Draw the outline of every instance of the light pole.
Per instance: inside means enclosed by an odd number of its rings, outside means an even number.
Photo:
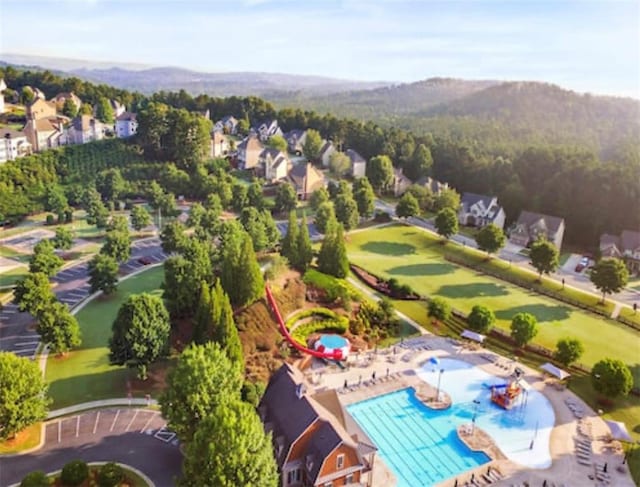
[[[474,406],[474,411],[472,419],[472,424],[471,435],[473,436],[475,432],[475,423],[477,415],[477,410],[480,403],[480,401],[476,399],[473,400]]]
[[[436,393],[436,401],[439,401],[439,397],[441,380],[442,375],[444,371],[444,369],[440,369],[438,379],[438,383]]]

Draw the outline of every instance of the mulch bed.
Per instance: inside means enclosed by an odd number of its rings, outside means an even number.
[[[402,300],[419,300],[420,296],[414,293],[407,295],[400,295],[394,292],[390,289],[387,281],[377,276],[354,264],[350,264],[350,267],[353,273],[363,282],[368,286],[389,297]]]

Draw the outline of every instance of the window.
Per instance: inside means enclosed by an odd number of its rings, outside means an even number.
[[[345,485],[353,484],[354,480],[354,475],[352,474],[350,474],[346,476],[345,481]]]
[[[344,466],[344,454],[339,454],[337,457],[337,469],[342,469]]]

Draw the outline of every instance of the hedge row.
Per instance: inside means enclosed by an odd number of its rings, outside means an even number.
[[[339,334],[345,334],[349,326],[349,320],[345,317],[339,317],[336,319],[315,321],[308,323],[306,323],[296,328],[292,333],[292,338],[296,341],[304,346],[308,345],[306,341],[308,336],[314,333],[322,331]]]

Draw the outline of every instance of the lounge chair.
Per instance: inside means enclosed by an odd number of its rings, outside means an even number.
[[[577,460],[579,464],[592,467],[592,463],[591,461],[584,458],[577,457],[579,458]]]

